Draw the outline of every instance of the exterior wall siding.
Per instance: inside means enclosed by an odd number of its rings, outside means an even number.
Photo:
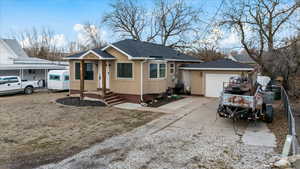
[[[84,83],[84,89],[88,91],[93,91],[97,90],[98,86],[98,70],[97,65],[100,65],[95,63],[97,63],[97,61],[92,61],[93,65],[94,76],[94,80],[85,80]],[[75,60],[70,60],[69,64],[70,78],[70,89],[73,90],[80,90],[80,80],[76,80],[75,77],[75,63],[79,62],[81,61]]]
[[[174,88],[177,83],[178,83],[180,74],[179,67],[186,62],[168,62],[166,65],[166,77],[159,79],[150,79],[149,74],[149,63],[154,61],[148,61],[144,62],[142,60],[129,60],[128,57],[124,54],[111,47],[111,48],[106,49],[106,52],[116,57],[116,60],[107,61],[107,66],[109,66],[110,73],[109,76],[109,87],[110,91],[120,94],[129,95],[141,95],[141,63],[143,62],[143,91],[143,95],[152,94],[159,94],[165,92],[169,87]],[[101,61],[95,61],[99,58],[91,53],[83,58],[89,61],[85,62],[94,62],[94,80],[85,80],[85,91],[93,90],[97,90],[100,86],[101,81],[99,80],[99,76],[102,76],[101,74],[102,70],[102,65]],[[126,79],[118,78],[116,70],[117,64],[122,62],[129,63],[133,63],[133,77],[130,79]],[[75,80],[75,63],[81,61],[77,60],[70,60],[70,90],[80,90],[80,80]],[[171,64],[174,64],[174,71],[175,72],[171,73]]]
[[[110,74],[110,90],[113,92],[123,94],[131,94],[136,95],[140,94],[140,69],[140,61],[133,61],[129,60],[127,56],[116,50],[112,48],[110,48],[105,51],[112,55],[116,57],[117,59],[113,61],[111,61]],[[119,62],[133,63],[133,75],[132,79],[123,79],[117,78],[116,65]]]
[[[149,68],[149,66],[150,62],[145,62],[143,68],[144,75],[143,73],[144,83],[144,88],[143,93],[146,94],[155,94],[162,93],[166,91],[168,87],[168,80],[170,77],[171,76],[167,73],[168,71],[168,67],[167,65],[166,72],[166,77],[162,79],[150,79]]]
[[[190,71],[191,75],[191,94],[198,95],[204,95],[203,80],[203,72],[201,71]]]

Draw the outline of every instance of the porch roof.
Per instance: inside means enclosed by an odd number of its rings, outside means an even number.
[[[12,70],[29,69],[44,69],[59,70],[63,70],[68,69],[68,66],[59,65],[49,64],[0,64],[0,70]]]
[[[96,48],[94,49],[93,49],[81,52],[65,57],[65,59],[82,59],[82,57],[90,53],[92,53],[96,55],[98,57],[99,57],[100,60],[110,60],[115,59],[115,57],[104,51],[103,52],[101,48]]]

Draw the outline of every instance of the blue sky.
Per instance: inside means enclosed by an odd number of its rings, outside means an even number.
[[[12,31],[21,31],[35,27],[49,27],[54,30],[58,33],[61,33],[72,39],[76,33],[73,29],[74,24],[82,23],[86,21],[95,21],[100,19],[103,13],[108,11],[109,7],[109,0],[0,0],[0,36],[6,36]]]
[[[99,23],[103,15],[111,10],[110,5],[115,0],[0,0],[0,37],[5,38],[10,37],[12,32],[21,32],[27,29],[31,29],[33,27],[39,28],[48,27],[58,35],[58,41],[62,41],[66,42],[80,39],[80,32],[74,29],[75,25],[82,24],[85,22],[89,21],[93,23]],[[214,15],[222,0],[186,0],[188,4],[198,9],[202,9],[205,13],[201,13],[201,19],[210,22],[210,18]],[[107,27],[103,27],[101,31],[105,33],[105,40],[109,42],[115,41],[119,37],[113,37],[114,33]],[[151,8],[155,0],[138,0],[138,2],[143,4],[144,7]],[[235,45],[236,38],[233,36],[223,43],[232,43]]]
[[[73,29],[73,25],[89,21],[96,22],[100,20],[104,13],[110,11],[110,0],[0,0],[0,36],[3,37],[7,36],[11,31],[20,31],[34,27],[38,27],[37,28],[45,26],[55,30],[58,33],[64,34],[68,39],[72,39],[76,37],[76,33]],[[206,11],[210,12],[214,12],[221,0],[187,0],[191,3],[196,6],[201,7],[205,6]],[[152,7],[148,5],[151,4],[151,0],[147,0],[146,2],[143,1],[146,7]]]

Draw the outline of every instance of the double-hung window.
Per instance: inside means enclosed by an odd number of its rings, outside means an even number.
[[[94,74],[93,67],[93,63],[85,63],[84,66],[84,72],[85,70],[84,74],[85,76],[84,75],[84,80],[94,80]],[[76,80],[80,80],[80,63],[75,63],[75,78]]]
[[[150,63],[149,66],[149,76],[151,79],[160,78],[165,78],[166,76],[166,64],[164,63]]]
[[[117,63],[117,78],[123,78],[127,79],[125,78],[131,79],[133,76],[133,64],[131,63]]]

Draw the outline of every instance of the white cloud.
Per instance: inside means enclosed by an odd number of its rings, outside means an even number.
[[[77,32],[83,30],[83,25],[81,24],[75,24],[73,27],[73,29]]]
[[[84,25],[82,24],[76,24],[73,26],[73,30],[77,33],[77,40],[78,42],[83,44],[87,42],[89,39],[88,34],[84,28]],[[104,29],[99,29],[97,26],[93,25],[90,26],[91,30],[91,33],[95,35],[100,34],[100,38],[104,41],[108,41],[108,35],[107,31],[103,30]]]
[[[220,40],[219,44],[221,48],[231,48],[235,47],[240,46],[240,41],[238,36],[236,32],[232,31],[226,34],[224,34],[225,36],[221,39],[223,40]]]

